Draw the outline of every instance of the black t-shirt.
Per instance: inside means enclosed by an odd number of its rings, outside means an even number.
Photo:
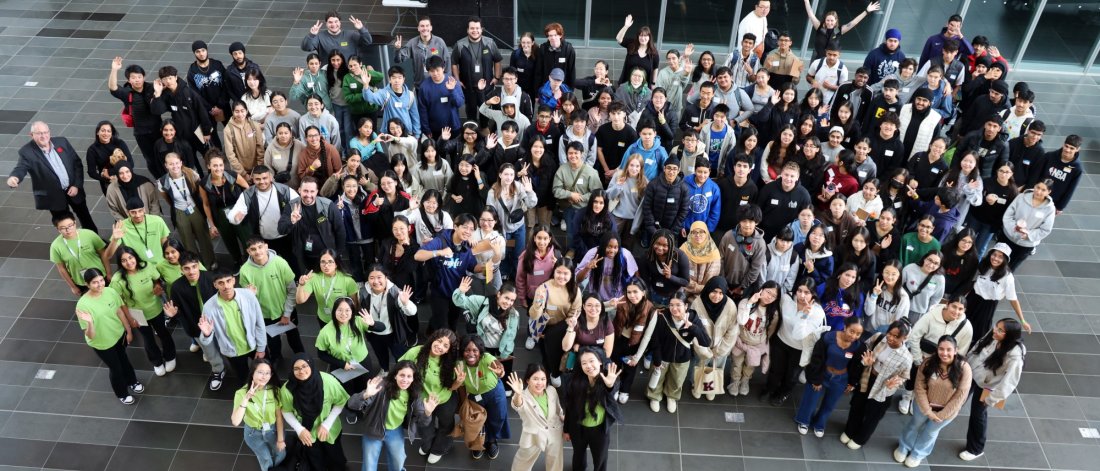
[[[596,135],[597,145],[602,150],[606,163],[610,169],[618,168],[623,159],[626,149],[639,138],[635,130],[627,124],[620,130],[615,130],[610,122],[602,125],[597,131]]]
[[[324,240],[321,236],[317,224],[318,214],[316,202],[314,205],[307,206],[303,204],[301,208],[301,219],[298,223],[303,225],[304,232],[303,237],[301,242],[304,244],[303,253],[318,257],[325,248]]]
[[[110,94],[123,102],[124,106],[131,106],[131,113],[134,118],[134,135],[160,134],[161,116],[152,113],[150,103],[153,98],[153,85],[147,82],[144,86],[142,92],[133,91],[132,87],[127,83],[119,86]]]
[[[715,180],[720,190],[722,208],[717,226],[718,232],[721,233],[732,229],[737,225],[736,214],[740,206],[756,202],[758,190],[757,186],[750,178],[743,186],[737,187],[732,177],[722,178]]]

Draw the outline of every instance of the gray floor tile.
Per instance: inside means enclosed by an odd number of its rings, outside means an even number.
[[[20,439],[53,441],[58,440],[70,418],[66,415],[36,413],[13,412],[0,432],[0,436]]]
[[[59,414],[69,414],[74,410],[85,392],[74,390],[51,389],[31,387],[27,391],[19,405],[17,410],[25,412],[35,412]]]
[[[1043,443],[1043,450],[1052,468],[1061,469],[1100,470],[1100,449],[1094,445],[1079,445],[1057,444],[1051,443],[1049,444]]]

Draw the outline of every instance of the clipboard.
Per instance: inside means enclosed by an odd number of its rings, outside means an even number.
[[[268,325],[266,327],[266,332],[269,337],[275,337],[284,333],[288,332],[297,328],[297,326],[292,322],[284,325],[279,323]]]
[[[367,369],[358,363],[353,363],[354,368],[352,370],[338,369],[329,372],[342,383],[346,383],[351,380],[363,375],[367,373]]]
[[[144,327],[148,326],[148,321],[145,319],[143,311],[138,309],[132,308],[128,308],[128,311],[131,318],[137,322],[140,327]]]

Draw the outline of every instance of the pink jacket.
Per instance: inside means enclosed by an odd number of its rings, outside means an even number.
[[[527,307],[537,288],[552,277],[556,259],[553,249],[550,249],[545,257],[539,258],[535,253],[531,273],[526,272],[523,261],[527,250],[520,253],[516,276],[517,301],[522,306]]]

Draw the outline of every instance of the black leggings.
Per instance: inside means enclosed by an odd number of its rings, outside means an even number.
[[[109,377],[112,389],[117,398],[124,398],[130,395],[128,389],[128,387],[138,383],[134,369],[126,353],[126,349],[125,334],[113,346],[105,350],[93,349],[99,358],[105,363],[109,370]]]
[[[165,323],[165,315],[161,312],[151,319],[147,320],[148,326],[139,326],[138,330],[143,339],[143,344],[147,357],[154,366],[159,366],[168,361],[175,360],[176,356],[175,345],[172,335]],[[159,348],[155,340],[159,337],[161,344]]]
[[[595,471],[606,471],[610,438],[606,422],[594,427],[586,427],[582,425],[578,427],[578,433],[569,436],[573,445],[572,464],[572,471],[585,471],[587,467],[586,449],[590,449]]]
[[[300,328],[296,328],[279,335],[285,335],[288,343],[291,349],[294,353],[300,353],[304,351],[304,347],[300,333]],[[269,361],[274,362],[282,360],[282,339],[277,336],[274,337],[268,336],[268,350],[270,354]],[[296,309],[291,312],[290,319],[293,324],[300,326]],[[278,323],[279,319],[272,320],[270,319],[265,319],[265,325],[272,325]]]
[[[300,460],[308,463],[308,468],[304,466],[301,468],[312,470],[345,470],[347,462],[341,442],[341,436],[337,435],[333,444],[326,443],[315,438],[312,446],[306,447],[301,445]]]
[[[561,360],[564,353],[561,346],[567,327],[566,323],[564,321],[551,325],[547,325],[543,332],[543,336],[538,342],[544,366],[553,376],[559,376],[561,373]]]
[[[800,370],[799,363],[802,353],[801,351],[789,346],[776,336],[772,338],[769,344],[770,369],[767,375],[765,392],[769,393],[774,397],[782,398],[790,395],[795,385]]]
[[[463,311],[453,304],[451,295],[435,292],[437,289],[433,288],[432,296],[430,300],[430,304],[432,313],[429,323],[429,334],[434,331],[443,328],[448,328],[453,331],[458,332],[457,328],[459,320]]]
[[[613,347],[612,359],[619,367],[621,372],[620,379],[620,392],[626,394],[630,393],[637,370],[637,365],[631,366],[624,360],[624,357],[636,354],[640,344],[631,346],[629,344],[629,338],[620,335],[616,335]]]
[[[865,445],[869,440],[888,409],[891,402],[890,398],[883,402],[870,399],[868,393],[864,392],[853,391],[850,405],[851,405],[844,433],[853,441],[860,445]],[[868,382],[869,388],[876,379],[872,376]]]
[[[451,397],[444,403],[439,404],[432,415],[432,423],[427,427],[419,428],[422,440],[421,449],[433,454],[441,456],[449,452],[453,445],[454,441],[449,435],[455,426],[455,416],[459,401],[458,392],[452,392]]]
[[[975,455],[983,454],[986,441],[987,423],[988,423],[987,414],[988,406],[981,399],[983,388],[976,383],[972,383],[970,391],[972,395],[965,450]]]

